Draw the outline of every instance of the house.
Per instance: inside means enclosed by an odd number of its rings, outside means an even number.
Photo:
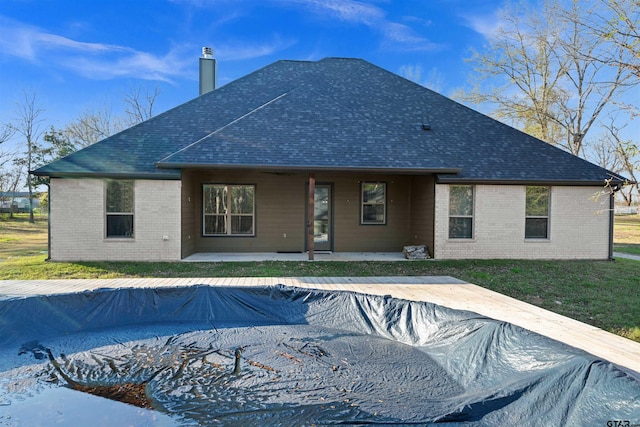
[[[35,175],[50,177],[50,258],[55,261],[82,260],[176,261],[200,252],[308,252],[311,260],[315,251],[356,252],[399,252],[407,244],[426,244],[432,258],[608,259],[612,253],[612,193],[624,178],[455,102],[450,99],[360,59],[328,58],[317,61],[278,61],[153,118],[34,171]],[[206,82],[215,77],[200,75]]]
[[[8,213],[12,212],[17,213],[28,213],[30,209],[29,196],[29,192],[4,192],[0,191],[0,213]],[[36,198],[32,198],[32,202],[33,208],[38,208],[40,204],[39,200]]]

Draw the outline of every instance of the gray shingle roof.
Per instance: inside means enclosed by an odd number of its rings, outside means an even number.
[[[55,176],[121,176],[178,179],[182,168],[229,168],[318,170],[323,169],[385,171],[403,173],[437,173],[441,182],[520,182],[585,184],[600,183],[612,176],[619,181],[621,177],[523,133],[365,61],[357,59],[327,58],[317,62],[297,61],[279,61],[142,123],[37,170],[35,174]],[[428,124],[431,130],[423,130],[423,124]]]

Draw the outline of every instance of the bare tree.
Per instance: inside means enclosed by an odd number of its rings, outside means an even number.
[[[11,206],[9,202],[9,191],[8,193],[9,185],[9,176],[4,170],[0,170],[0,213],[3,213],[6,209],[10,212]]]
[[[133,125],[147,120],[153,116],[153,110],[156,99],[159,94],[159,90],[157,86],[151,92],[148,87],[142,94],[142,89],[139,85],[137,88],[133,89],[128,93],[124,95],[123,100],[125,104],[125,113],[127,117],[129,125]]]
[[[127,128],[153,117],[153,110],[159,91],[156,87],[152,92],[148,89],[144,91],[139,86],[123,96],[124,110],[124,116],[113,115],[111,108],[107,104],[97,109],[88,109],[62,131],[76,148],[82,148],[95,143]]]
[[[123,120],[114,116],[110,108],[106,105],[101,108],[94,110],[87,110],[77,119],[67,126],[64,131],[73,143],[80,148],[93,144],[118,132],[127,127]]]
[[[474,90],[464,96],[466,101],[479,104],[484,103],[493,104],[496,108],[495,115],[500,119],[510,121],[529,133],[550,143],[554,143],[559,139],[560,129],[551,118],[560,115],[559,106],[567,96],[562,87],[561,81],[568,68],[568,59],[558,56],[560,27],[558,21],[545,19],[528,3],[516,3],[503,10],[502,24],[492,36],[490,41],[484,52],[475,51],[469,61],[474,63],[475,73]],[[490,81],[493,87],[487,87],[483,84]]]
[[[41,125],[43,121],[42,117],[44,110],[37,101],[35,92],[29,94],[25,90],[23,101],[17,105],[17,109],[15,123],[12,125],[16,132],[24,138],[25,151],[23,158],[16,159],[16,164],[24,166],[27,172],[27,181],[29,196],[29,205],[30,209],[29,222],[34,223],[33,208],[33,185],[30,173],[34,165],[34,153],[38,149],[39,141],[38,141],[42,134]]]
[[[0,172],[2,171],[5,166],[6,165],[13,160],[16,154],[16,153],[15,149],[4,150],[3,148],[0,148]]]
[[[21,181],[23,177],[23,166],[16,164],[13,170],[7,172],[0,177],[0,181],[4,181],[4,186],[6,186],[7,192],[9,194],[6,198],[9,210],[9,217],[14,219],[15,207],[15,199],[18,188]]]
[[[621,189],[620,193],[624,200],[627,206],[632,206],[634,195],[640,195],[640,183],[637,182],[640,178],[640,149],[637,144],[632,141],[621,136],[621,131],[628,125],[617,126],[612,118],[609,123],[603,126],[607,132],[605,136],[600,142],[597,152],[606,152],[610,155],[607,158],[609,164],[600,166],[606,167],[613,171],[627,176],[631,181]],[[599,158],[600,162],[604,159],[602,155]]]
[[[592,34],[596,37],[611,45],[611,49],[606,50],[591,58],[604,64],[616,64],[619,68],[623,68],[635,76],[635,82],[640,81],[640,0],[593,0],[589,15],[580,23],[584,31]],[[636,99],[631,102],[618,102],[633,117],[640,115],[640,106]]]
[[[0,126],[0,144],[8,140],[15,134],[15,130],[12,126],[8,124],[3,124],[5,125]]]
[[[463,99],[475,103],[488,103],[494,105],[496,117],[509,120],[522,129],[550,143],[555,144],[577,155],[583,155],[583,145],[586,136],[606,108],[614,103],[617,97],[634,82],[628,69],[616,63],[604,63],[595,59],[605,53],[621,55],[620,51],[613,53],[611,43],[584,31],[582,23],[589,12],[575,0],[567,9],[560,0],[549,0],[539,9],[526,2],[510,4],[503,12],[502,24],[483,52],[475,52],[470,61],[474,63],[478,78],[475,89]],[[486,88],[487,81],[494,87]],[[495,82],[503,83],[495,86]]]
[[[16,130],[12,126],[8,124],[3,124],[5,125],[0,126],[0,144],[1,144],[10,139],[14,134]],[[11,160],[14,153],[8,153],[3,150],[0,150],[0,175],[2,174],[3,168],[7,163]],[[5,187],[2,185],[0,185],[0,191]]]
[[[591,8],[588,16],[581,24],[599,37],[619,47],[623,55],[606,55],[596,58],[604,62],[614,62],[631,70],[640,79],[640,0],[598,0],[595,6]]]

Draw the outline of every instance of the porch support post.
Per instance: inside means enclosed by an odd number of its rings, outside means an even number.
[[[307,239],[308,245],[308,256],[310,261],[314,261],[314,224],[315,214],[314,210],[315,198],[315,176],[313,172],[309,172],[309,183],[308,187],[309,191],[308,198],[308,214],[307,231],[308,235]]]

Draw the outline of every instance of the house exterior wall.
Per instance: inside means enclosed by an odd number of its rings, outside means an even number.
[[[474,185],[474,198],[473,239],[449,239],[448,234],[449,213],[449,185],[437,184],[436,189],[435,232],[435,257],[441,259],[461,259],[465,258],[488,259],[512,258],[519,259],[607,259],[609,252],[609,228],[608,197],[594,198],[603,188],[596,187],[551,186],[549,226],[550,239],[546,240],[524,240],[525,223],[526,187],[514,185]]]
[[[409,176],[391,175],[376,175],[342,174],[330,175],[316,174],[316,182],[330,181],[334,183],[335,252],[402,252],[403,246],[411,243],[410,233],[411,229],[411,180]],[[387,224],[383,225],[360,225],[361,183],[362,181],[377,182],[385,182],[387,186],[386,211]]]
[[[304,243],[304,198],[305,179],[303,175],[280,175],[265,173],[237,171],[187,171],[182,174],[184,182],[189,184],[189,188],[185,188],[184,193],[191,196],[190,208],[183,213],[191,217],[183,219],[195,225],[191,229],[193,233],[191,237],[194,242],[193,252],[253,252],[302,251]],[[242,184],[255,185],[255,236],[203,236],[202,204],[203,200],[202,188],[203,184]]]
[[[198,233],[198,215],[196,209],[197,201],[200,196],[193,182],[193,174],[182,174],[181,202],[181,257],[184,258],[196,252],[196,244]]]
[[[433,257],[434,241],[435,186],[435,180],[433,176],[414,176],[411,180],[411,232],[412,244],[417,245],[426,245],[430,255]]]
[[[55,261],[122,260],[157,261],[175,261],[197,252],[300,252],[306,250],[306,212],[308,173],[280,174],[241,171],[191,172],[183,173],[183,181],[135,180],[134,239],[105,239],[105,181],[98,179],[52,178],[50,187],[51,259]],[[528,240],[524,238],[526,187],[517,185],[474,185],[473,239],[448,239],[449,185],[436,184],[432,176],[410,176],[345,173],[316,173],[316,184],[332,184],[334,240],[332,249],[337,252],[372,251],[401,251],[406,244],[427,244],[432,256],[438,259],[489,258],[548,259],[606,259],[609,254],[609,230],[608,197],[593,198],[602,188],[556,186],[551,188],[549,227],[549,240]],[[202,237],[202,187],[204,183],[251,184],[256,185],[255,237]],[[363,181],[387,182],[387,225],[360,225],[360,186]]]
[[[183,224],[193,220],[196,224],[194,252],[302,252],[306,250],[306,228],[307,186],[309,175],[305,173],[292,173],[280,174],[261,172],[231,171],[185,171],[183,175],[183,199],[190,193],[193,206],[183,210],[183,216],[190,215],[192,219],[183,218]],[[368,251],[402,251],[403,245],[412,243],[410,231],[411,178],[406,176],[340,173],[315,173],[316,184],[332,184],[332,192],[334,237],[333,250],[337,252]],[[248,237],[228,236],[202,237],[202,184],[226,184],[252,184],[256,187],[255,236]],[[387,183],[387,225],[360,225],[360,185],[361,181],[382,181]]]
[[[174,261],[180,259],[181,234],[180,225],[180,181],[148,180],[136,180],[134,186],[134,239],[105,239],[105,181],[100,179],[51,178],[50,187],[50,220],[51,224],[50,241],[50,258],[54,261],[86,261],[97,260],[116,261],[125,260],[148,261]]]

